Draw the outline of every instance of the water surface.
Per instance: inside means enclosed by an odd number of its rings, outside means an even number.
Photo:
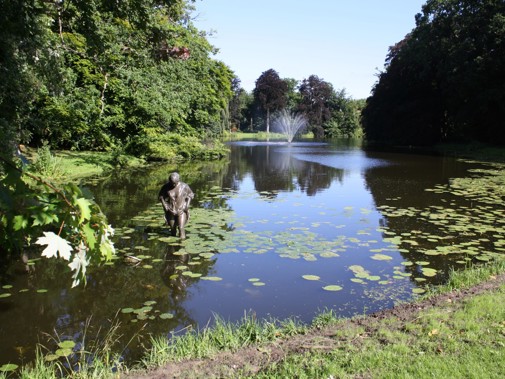
[[[377,311],[417,296],[429,286],[443,282],[451,268],[464,268],[470,262],[486,261],[503,252],[503,198],[462,189],[460,179],[491,175],[497,167],[437,156],[367,152],[354,144],[237,142],[232,144],[229,158],[224,161],[173,166],[158,166],[131,172],[118,172],[88,187],[116,230],[115,242],[119,258],[108,265],[90,270],[86,288],[68,289],[71,282],[65,264],[41,259],[12,266],[2,276],[2,294],[11,294],[0,299],[1,364],[8,362],[25,362],[33,358],[35,345],[40,342],[50,350],[55,349],[55,340],[91,341],[119,322],[120,330],[116,351],[124,353],[126,359],[136,359],[149,342],[149,335],[180,333],[189,325],[201,327],[213,322],[215,314],[233,322],[248,313],[280,319],[295,317],[308,323],[320,310],[331,309],[343,317]],[[171,237],[163,224],[163,213],[155,197],[171,171],[176,169],[196,193],[185,242]]]

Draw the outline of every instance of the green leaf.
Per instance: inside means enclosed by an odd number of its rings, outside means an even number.
[[[86,240],[86,244],[89,246],[90,250],[94,250],[96,244],[96,240],[95,231],[90,225],[91,224],[87,223],[81,226],[81,229],[84,235]]]
[[[28,220],[21,215],[15,215],[13,219],[13,227],[15,231],[18,231],[27,227],[28,223]]]
[[[79,222],[81,223],[85,220],[89,220],[91,216],[91,210],[90,208],[92,204],[88,199],[83,198],[79,198],[75,200],[75,201],[80,211],[80,218]]]

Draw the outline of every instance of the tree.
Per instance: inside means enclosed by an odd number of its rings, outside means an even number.
[[[304,79],[298,88],[301,96],[301,100],[298,106],[298,111],[304,113],[315,135],[319,138],[324,137],[324,131],[323,124],[331,119],[331,109],[330,104],[334,95],[334,91],[332,86],[330,83],[326,82],[315,75],[311,75],[308,79]]]
[[[261,76],[256,80],[256,84],[253,93],[255,101],[266,116],[266,132],[269,133],[270,129],[270,116],[273,112],[285,108],[287,101],[288,84],[280,78],[277,72],[273,69],[269,69],[261,74]]]
[[[240,130],[242,125],[247,124],[247,119],[245,116],[245,112],[247,108],[248,104],[248,96],[246,91],[241,87],[241,83],[239,78],[235,77],[232,81],[232,86],[233,96],[229,103],[231,126],[232,130]]]
[[[505,115],[505,2],[493,0],[428,0],[416,18],[416,27],[401,41],[390,48],[385,64],[385,70],[381,73],[363,112],[363,125],[368,139],[383,142],[410,144],[433,144],[442,142],[474,140],[505,144],[505,129],[502,121]]]
[[[331,115],[329,120],[322,125],[326,136],[333,138],[339,137],[350,138],[361,136],[361,130],[360,115],[364,104],[364,100],[354,100],[348,97],[345,90],[343,89],[337,92],[334,92],[329,104]]]

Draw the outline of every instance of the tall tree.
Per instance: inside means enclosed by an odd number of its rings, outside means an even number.
[[[431,144],[448,141],[476,140],[486,142],[505,144],[505,129],[502,124],[505,114],[505,2],[496,0],[429,0],[422,8],[422,12],[416,16],[416,28],[401,41],[390,48],[383,71],[380,75],[363,112],[363,124],[368,139],[383,142],[418,144]]]
[[[269,69],[261,74],[261,76],[256,80],[256,84],[253,93],[255,101],[266,116],[266,130],[268,134],[270,130],[270,117],[272,113],[277,110],[280,110],[286,107],[287,101],[288,85],[284,80],[280,78],[277,72],[273,69]]]
[[[298,110],[306,115],[311,128],[315,135],[319,138],[324,137],[324,131],[323,124],[331,119],[331,102],[334,96],[333,86],[327,82],[315,75],[311,75],[310,77],[302,81],[299,87],[301,98],[300,102],[298,106]]]

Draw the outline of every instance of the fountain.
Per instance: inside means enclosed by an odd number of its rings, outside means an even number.
[[[302,128],[306,126],[307,122],[306,117],[302,114],[294,114],[290,112],[284,109],[278,114],[273,123],[273,131],[284,134],[286,138],[288,143],[291,143],[294,137],[298,131]]]

